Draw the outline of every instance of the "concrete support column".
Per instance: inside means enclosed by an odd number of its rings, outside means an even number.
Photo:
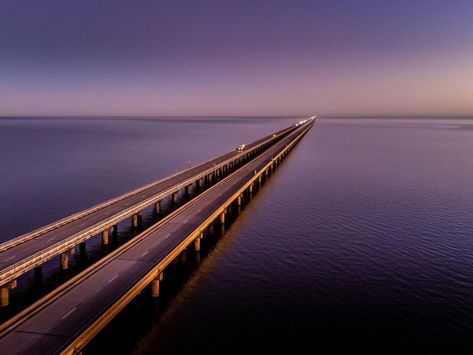
[[[1,286],[0,287],[0,306],[3,307],[9,305],[9,290],[14,288],[18,285],[17,284],[16,280],[15,280]]]
[[[250,196],[253,192],[253,182],[249,187],[249,190]]]
[[[241,206],[242,200],[242,195],[240,194],[237,198],[237,205],[240,206]]]
[[[201,240],[200,236],[194,239],[194,245],[195,251],[200,251],[201,247]]]
[[[156,278],[152,280],[151,285],[151,291],[152,297],[159,297],[160,293],[160,282],[163,278],[163,273],[159,273],[159,274]]]
[[[67,253],[61,253],[60,256],[60,265],[62,270],[67,270],[69,266],[69,254]]]
[[[132,216],[132,227],[138,227],[140,220],[140,214],[138,213],[133,215]]]
[[[160,214],[161,212],[161,201],[157,201],[154,205],[154,210],[155,214]]]
[[[222,214],[221,212],[220,219],[220,223],[223,224],[225,223],[225,212],[223,212]]]
[[[102,244],[104,245],[108,245],[109,243],[109,241],[110,229],[107,229],[102,232]]]
[[[9,288],[5,285],[4,285],[0,287],[0,306],[4,307],[5,306],[9,305]]]
[[[175,191],[177,192],[172,193],[172,201],[173,203],[177,203],[177,199],[178,197],[179,191]]]
[[[185,188],[185,192],[186,196],[189,196],[191,193],[191,187],[192,189],[191,185],[187,185]]]

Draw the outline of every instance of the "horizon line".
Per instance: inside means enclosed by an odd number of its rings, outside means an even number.
[[[300,117],[313,116],[313,114],[277,115],[71,115],[0,115],[0,119],[17,118],[100,118],[178,118],[282,118],[295,118]],[[389,114],[382,114],[378,115],[374,114],[324,114],[317,114],[317,118],[325,119],[350,118],[399,118],[403,119],[410,118],[414,119],[423,118],[465,119],[473,118],[473,114],[456,115],[440,114],[434,114],[430,115],[426,114],[405,114],[401,115]]]

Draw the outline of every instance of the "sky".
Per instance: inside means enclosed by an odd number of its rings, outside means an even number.
[[[71,115],[203,116],[326,115],[383,115],[400,116],[423,115],[473,115],[473,1],[469,0],[284,0],[192,0],[149,1],[137,0],[0,0],[0,116]]]

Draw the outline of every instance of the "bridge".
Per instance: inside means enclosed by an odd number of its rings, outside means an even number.
[[[162,219],[154,225],[74,277],[5,323],[0,328],[0,349],[20,354],[35,353],[59,353],[76,354],[137,295],[145,288],[150,287],[152,297],[158,297],[165,269],[174,259],[191,244],[198,251],[205,231],[215,223],[225,224],[225,216],[231,208],[241,205],[243,199],[251,197],[254,188],[260,186],[282,162],[313,125],[315,120],[310,119],[296,126],[290,127],[253,144],[251,149],[258,149],[252,156],[245,157],[245,163],[239,163],[237,168],[200,194]],[[237,166],[236,160],[242,158],[238,152],[225,161],[229,171],[228,163],[233,162],[233,168]],[[262,143],[265,148],[258,148]],[[206,170],[204,176],[209,174]],[[245,155],[250,153],[246,150]]]
[[[107,246],[111,234],[117,231],[117,224],[130,217],[132,226],[137,227],[140,222],[142,210],[154,205],[155,213],[161,212],[161,201],[169,196],[175,203],[182,190],[188,195],[192,188],[201,188],[210,186],[220,179],[234,171],[297,128],[292,126],[251,143],[242,151],[233,151],[173,175],[157,181],[65,218],[11,240],[0,245],[0,306],[5,306],[9,304],[9,289],[15,288],[17,278],[34,268],[37,274],[41,273],[41,267],[46,261],[59,256],[61,268],[66,270],[69,266],[69,258],[78,245],[85,251],[85,242],[91,237],[101,234],[103,244]]]

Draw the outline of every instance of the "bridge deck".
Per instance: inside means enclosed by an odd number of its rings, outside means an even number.
[[[230,175],[182,207],[148,230],[137,236],[135,240],[112,253],[106,261],[92,266],[68,282],[56,296],[43,298],[43,305],[28,313],[3,333],[0,339],[0,349],[13,349],[17,353],[51,353],[64,350],[73,351],[68,345],[79,349],[140,291],[147,285],[190,243],[251,184],[268,169],[275,157],[279,157],[297,143],[313,124],[300,127],[234,173]]]
[[[82,242],[91,237],[111,227],[148,207],[179,189],[208,175],[214,171],[229,163],[245,156],[259,148],[273,143],[295,128],[289,127],[267,136],[252,143],[242,152],[236,150],[169,177],[159,180],[139,189],[135,190],[111,200],[27,234],[12,241],[0,244],[0,285],[14,280],[22,274]]]

